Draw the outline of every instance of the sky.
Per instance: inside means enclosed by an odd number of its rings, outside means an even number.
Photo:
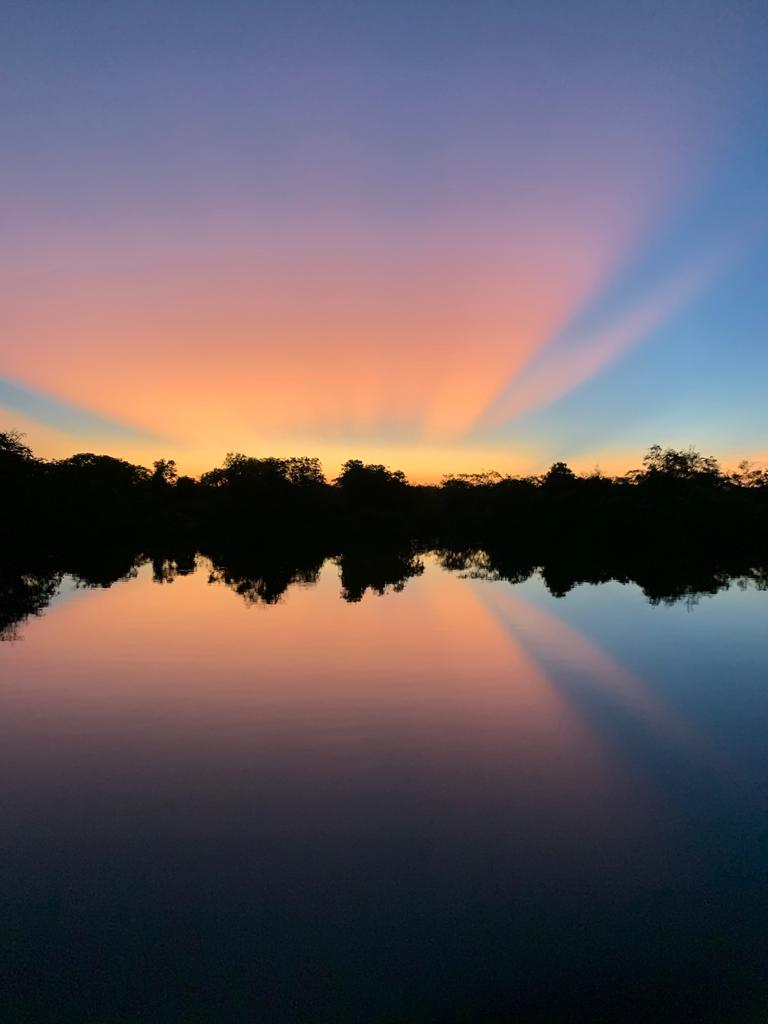
[[[558,458],[578,468],[620,472],[638,465],[648,445],[695,446],[731,465],[743,457],[768,464],[768,64],[768,7],[763,0],[535,0],[67,0],[4,0],[0,50],[0,429],[20,428],[38,454],[55,459],[80,451],[106,452],[146,464],[166,456],[194,475],[221,462],[226,453],[319,456],[332,476],[347,457],[383,462],[420,481],[452,471],[538,472]]]

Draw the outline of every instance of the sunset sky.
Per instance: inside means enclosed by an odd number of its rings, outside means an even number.
[[[454,470],[539,471],[555,459],[616,472],[635,466],[649,444],[694,445],[731,463],[744,456],[768,462],[768,3],[691,0],[355,0],[7,0],[0,35],[0,224],[0,429],[19,428],[39,455],[58,457],[78,451],[110,452],[143,463],[174,456],[184,472],[199,473],[233,449],[256,455],[318,455],[331,476],[349,456],[384,462],[424,481]]]

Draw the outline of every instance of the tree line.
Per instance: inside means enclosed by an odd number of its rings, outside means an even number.
[[[565,462],[556,462],[542,475],[520,477],[493,472],[449,475],[438,485],[411,484],[402,471],[354,459],[346,462],[335,479],[327,481],[318,458],[281,458],[229,453],[222,464],[195,478],[179,474],[173,459],[159,459],[149,469],[106,454],[79,453],[64,459],[46,460],[35,456],[17,431],[0,432],[0,523],[6,544],[37,544],[54,548],[59,544],[122,540],[147,547],[156,541],[178,540],[201,547],[228,542],[269,543],[271,539],[320,545],[325,552],[388,537],[395,544],[459,550],[504,545],[523,550],[542,563],[547,552],[560,550],[592,557],[610,550],[751,552],[762,555],[768,548],[768,471],[743,461],[735,472],[725,472],[716,460],[691,448],[682,450],[654,445],[646,453],[639,468],[617,477],[598,472],[578,475]]]

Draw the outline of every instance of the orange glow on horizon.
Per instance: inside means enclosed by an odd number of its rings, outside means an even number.
[[[588,205],[578,214],[563,205],[543,211],[516,211],[507,223],[495,224],[486,210],[477,222],[436,225],[397,234],[328,224],[322,233],[272,226],[257,244],[234,226],[226,239],[212,231],[197,240],[165,239],[145,232],[57,245],[48,239],[46,253],[30,253],[5,268],[9,294],[0,317],[5,343],[0,372],[15,382],[144,431],[168,437],[181,464],[189,451],[189,473],[210,466],[208,453],[247,449],[256,453],[297,452],[297,443],[322,457],[324,449],[404,450],[407,470],[421,478],[477,466],[476,456],[466,452],[468,465],[460,467],[463,434],[489,404],[502,381],[515,374],[594,291],[620,257],[632,232],[626,212],[598,230]],[[418,451],[459,448],[450,465],[424,466]]]

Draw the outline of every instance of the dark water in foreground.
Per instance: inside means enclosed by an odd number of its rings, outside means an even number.
[[[430,558],[402,592],[340,601],[337,567],[327,562],[315,585],[292,586],[278,605],[252,604],[209,576],[209,565],[159,586],[145,565],[135,578],[101,590],[78,587],[66,577],[48,610],[16,627],[17,639],[0,645],[0,1020],[27,1024],[140,1022],[324,1022],[365,1024],[676,1021],[758,1024],[768,1013],[768,593],[737,584],[694,605],[652,606],[634,585],[581,586],[556,600],[537,576],[517,585],[445,572]]]

